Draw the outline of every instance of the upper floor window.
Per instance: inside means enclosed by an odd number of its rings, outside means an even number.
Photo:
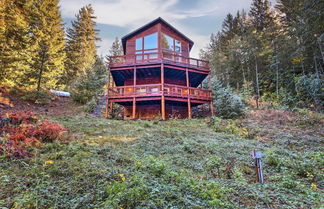
[[[162,43],[162,48],[165,49],[173,51],[180,53],[181,51],[181,43],[180,41],[173,38],[167,35],[162,33],[161,41]]]
[[[157,33],[155,33],[136,39],[136,51],[140,50],[157,49],[158,47],[158,38]]]
[[[144,49],[154,49],[158,48],[158,38],[157,33],[153,33],[153,34],[148,35],[144,37]]]
[[[142,50],[143,45],[142,44],[142,37],[137,39],[136,40],[136,50]]]

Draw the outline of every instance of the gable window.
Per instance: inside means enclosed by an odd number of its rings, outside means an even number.
[[[175,52],[181,53],[181,42],[177,40],[175,40]]]
[[[172,51],[179,53],[181,53],[181,43],[180,41],[173,38],[167,35],[162,33],[161,42],[162,42],[161,46],[162,44],[162,49],[164,49]]]
[[[142,50],[142,38],[138,38],[137,40],[136,38],[136,52],[138,50]]]
[[[157,49],[158,47],[158,40],[157,33],[153,33],[153,34],[148,35],[144,37],[144,47],[145,51],[147,49]]]
[[[140,60],[155,59],[159,56],[157,56],[158,49],[157,51],[158,45],[158,37],[157,33],[153,33],[143,37],[136,39],[135,47],[136,49],[135,53],[136,55],[136,60]]]

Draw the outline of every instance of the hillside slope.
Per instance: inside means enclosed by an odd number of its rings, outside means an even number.
[[[305,126],[305,122],[292,121],[281,126],[286,128],[279,129],[270,124],[257,122],[257,113],[261,115],[266,112],[259,111],[251,117],[241,121],[222,121],[215,128],[215,122],[205,119],[158,121],[120,121],[89,117],[79,115],[58,118],[54,119],[67,127],[74,136],[75,140],[68,144],[51,143],[33,150],[35,157],[24,159],[0,159],[0,206],[20,208],[92,208],[96,207],[113,208],[279,208],[318,208],[323,200],[323,133],[316,131],[322,121],[314,118],[311,126]],[[253,162],[249,153],[255,149],[263,151],[265,184],[261,185],[254,182]],[[309,132],[302,137],[296,137],[304,130],[310,130],[313,126],[315,131]],[[44,165],[47,160],[52,160],[54,164]],[[295,129],[301,130],[298,134],[294,134]],[[252,128],[247,125],[253,123],[253,119],[255,123]]]

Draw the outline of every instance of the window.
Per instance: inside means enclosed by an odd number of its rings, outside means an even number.
[[[136,50],[142,50],[142,38],[138,38],[137,40],[136,38]]]
[[[165,34],[162,34],[162,48],[165,49],[177,52],[177,53],[181,53],[181,43],[180,41],[173,38]]]
[[[157,33],[153,33],[153,34],[148,35],[144,37],[144,49],[154,49],[158,48],[158,38]]]
[[[162,34],[162,47],[163,49],[172,50],[172,51],[174,50],[174,46],[173,42],[174,40],[173,38],[165,34]]]
[[[175,51],[181,53],[181,42],[177,40],[175,40]]]
[[[136,39],[136,47],[135,45],[136,50],[135,52],[136,56],[136,60],[140,60],[155,59],[159,56],[157,55],[158,41],[158,37],[157,33],[154,33],[149,35]],[[144,49],[143,46],[143,42],[144,44]]]

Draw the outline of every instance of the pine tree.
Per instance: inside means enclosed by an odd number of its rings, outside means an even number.
[[[96,56],[95,58],[96,60],[93,66],[85,71],[81,76],[77,78],[77,80],[73,83],[72,88],[72,98],[77,102],[82,103],[80,104],[85,104],[91,100],[93,99],[97,99],[97,98],[104,90],[103,86],[104,87],[107,82],[107,74],[106,70],[107,68],[105,64],[104,63],[103,58]]]
[[[31,24],[32,40],[35,47],[33,50],[33,56],[31,64],[31,70],[25,75],[26,79],[26,83],[37,86],[38,92],[42,87],[49,88],[57,87],[57,84],[64,70],[65,50],[64,31],[62,23],[61,15],[59,11],[58,0],[42,0],[40,1],[36,1],[30,24]]]
[[[113,84],[113,78],[112,80],[111,75],[109,67],[110,56],[119,56],[123,55],[123,50],[122,45],[118,37],[116,37],[114,42],[113,42],[108,54],[106,57],[106,58],[108,65],[108,86],[112,86]],[[113,59],[117,59],[119,58],[115,58]]]
[[[251,7],[250,13],[251,19],[252,24],[257,31],[259,32],[268,27],[273,21],[272,13],[271,12],[270,7],[270,3],[267,1],[269,0],[253,0]]]
[[[98,30],[95,29],[96,25],[94,11],[90,5],[81,8],[76,16],[76,21],[72,21],[72,28],[67,29],[67,60],[65,64],[66,71],[64,81],[66,84],[70,84],[74,79],[84,73],[86,69],[91,68],[94,63],[96,59],[96,51],[97,47],[95,42],[100,40],[98,37]]]
[[[32,8],[34,1],[30,0],[2,0],[0,3],[0,82],[11,86],[18,85],[23,85],[23,76],[26,72],[30,70],[30,64],[32,55],[31,50],[32,47],[30,33],[29,35],[30,28],[29,19]]]
[[[123,50],[122,45],[118,37],[116,37],[114,42],[113,42],[111,47],[109,51],[109,56],[119,56],[123,55]]]

